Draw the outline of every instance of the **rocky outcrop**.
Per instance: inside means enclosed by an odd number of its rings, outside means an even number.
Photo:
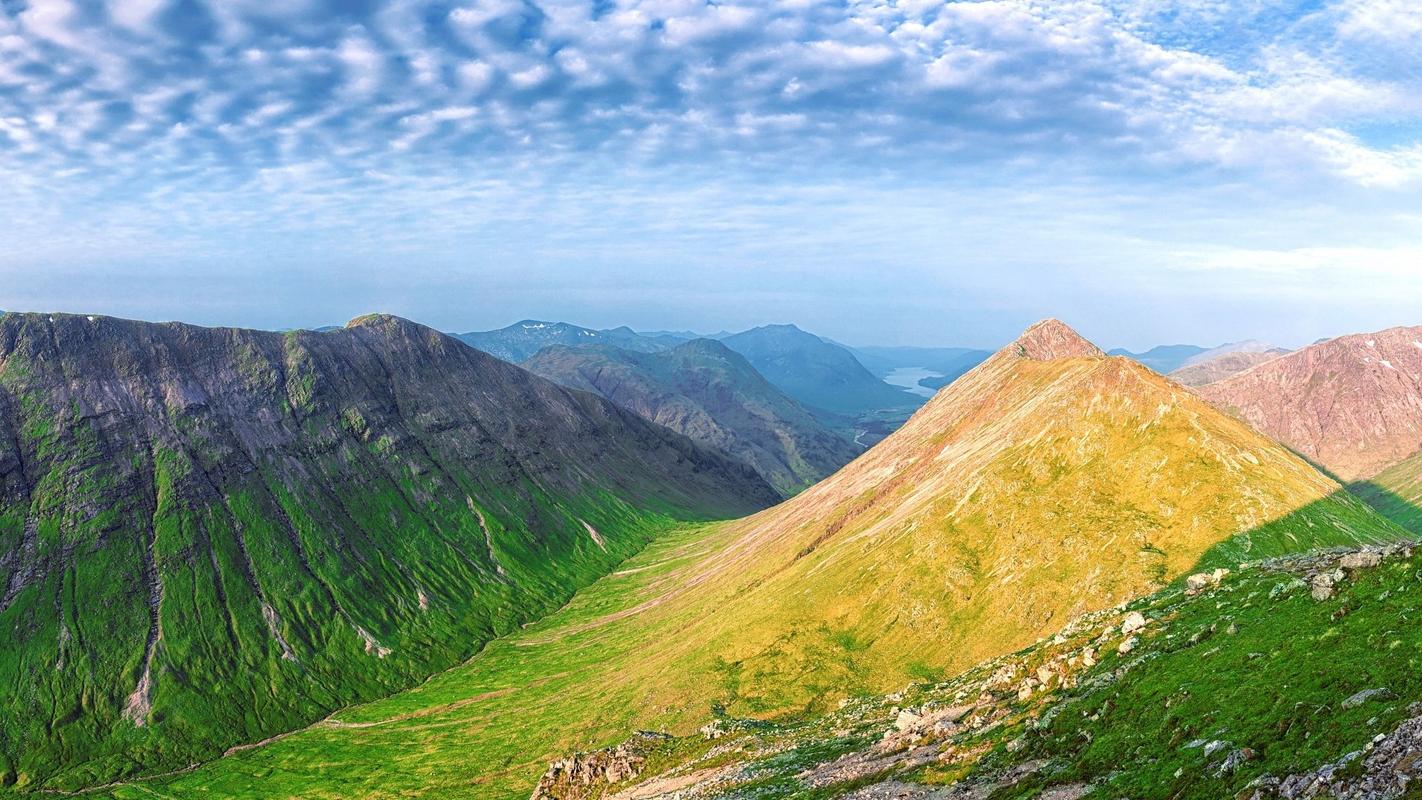
[[[1059,320],[1050,318],[1038,322],[1026,329],[1011,345],[1021,356],[1039,361],[1067,358],[1104,356],[1104,352]]]
[[[531,795],[531,800],[586,800],[601,796],[607,788],[640,775],[647,761],[647,757],[657,746],[671,738],[668,734],[642,731],[622,744],[596,751],[578,754],[552,762]]]
[[[1312,771],[1293,774],[1281,779],[1265,776],[1255,781],[1251,791],[1240,796],[1247,800],[1265,800],[1269,798],[1283,798],[1287,800],[1312,800],[1316,798],[1329,798],[1333,800],[1391,800],[1414,795],[1408,791],[1422,784],[1422,715],[1422,703],[1414,703],[1409,710],[1414,716],[1386,735],[1380,735],[1362,749],[1349,752],[1336,760]]]

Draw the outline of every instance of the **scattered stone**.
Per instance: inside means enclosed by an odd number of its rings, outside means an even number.
[[[1311,596],[1317,601],[1323,601],[1332,598],[1336,593],[1336,584],[1342,581],[1344,577],[1342,570],[1338,569],[1330,572],[1321,572],[1314,575],[1311,580]]]
[[[1216,752],[1229,746],[1229,743],[1221,740],[1215,740],[1207,742],[1203,746],[1203,753],[1207,758]]]
[[[1219,585],[1225,576],[1229,574],[1231,570],[1219,568],[1207,573],[1203,572],[1190,575],[1186,580],[1186,593],[1190,595],[1198,594],[1207,588]]]
[[[1392,691],[1385,687],[1381,687],[1360,691],[1342,701],[1341,706],[1344,709],[1350,709],[1358,707],[1371,700],[1376,698],[1381,699],[1390,699],[1396,696]]]
[[[893,726],[897,732],[905,732],[917,726],[923,719],[921,715],[909,709],[900,710]]]
[[[1295,800],[1306,798],[1395,798],[1405,796],[1409,786],[1415,787],[1422,776],[1422,717],[1415,717],[1404,722],[1381,740],[1375,740],[1369,753],[1354,751],[1311,772],[1297,774],[1257,787],[1253,794],[1247,795],[1248,800],[1277,797]],[[1349,766],[1361,759],[1357,767]]]
[[[1250,747],[1231,750],[1216,770],[1216,777],[1222,777],[1235,772],[1243,764],[1256,758],[1256,753]]]
[[[1123,654],[1123,655],[1129,653],[1134,650],[1138,641],[1138,637],[1134,636],[1130,636],[1130,637],[1121,642],[1117,649],[1118,653]]]
[[[1120,631],[1123,636],[1128,636],[1144,628],[1147,623],[1146,618],[1139,611],[1133,611],[1128,614],[1123,621],[1121,626]]]

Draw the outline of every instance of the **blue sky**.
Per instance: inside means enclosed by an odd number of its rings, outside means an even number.
[[[880,2],[645,0],[466,0],[462,2],[289,0],[0,0],[0,308],[77,311],[267,327],[336,323],[367,310],[389,310],[451,330],[495,327],[529,316],[589,324],[715,330],[783,320],[854,343],[997,344],[1039,316],[1059,315],[1105,346],[1263,338],[1294,346],[1325,335],[1422,321],[1422,6],[1403,1],[1139,0]]]

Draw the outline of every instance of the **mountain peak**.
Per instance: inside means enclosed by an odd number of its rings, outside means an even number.
[[[1027,328],[1010,346],[1016,348],[1019,355],[1035,360],[1044,361],[1063,358],[1099,356],[1104,355],[1103,351],[1058,319],[1050,318],[1038,322]]]

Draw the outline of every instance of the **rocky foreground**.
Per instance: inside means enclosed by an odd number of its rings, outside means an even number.
[[[536,800],[828,797],[939,800],[1113,797],[1152,798],[1397,798],[1422,785],[1422,676],[1417,669],[1422,636],[1413,621],[1422,610],[1422,564],[1410,544],[1267,560],[1192,575],[1153,596],[1075,619],[1055,636],[936,684],[913,686],[883,697],[846,699],[835,714],[773,723],[720,718],[687,738],[645,733],[615,748],[565,758],[552,766],[532,796]]]

